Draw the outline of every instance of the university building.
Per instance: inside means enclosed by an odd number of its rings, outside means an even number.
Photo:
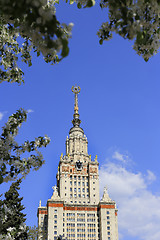
[[[73,240],[118,240],[118,232],[117,211],[115,202],[111,200],[105,187],[102,199],[99,198],[99,180],[97,155],[93,161],[88,153],[88,141],[83,129],[80,126],[81,121],[79,117],[78,106],[78,95],[81,88],[76,86],[71,89],[75,96],[74,110],[73,121],[72,119],[73,126],[69,132],[69,136],[66,140],[66,151],[65,155],[61,154],[56,179],[57,177],[57,185],[53,187],[53,194],[50,200],[49,198],[45,207],[41,206],[41,201],[38,210],[38,224],[39,230],[43,233],[39,233],[39,240],[43,239],[50,240],[56,240],[60,235],[62,239]]]

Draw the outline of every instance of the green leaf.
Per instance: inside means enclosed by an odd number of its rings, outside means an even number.
[[[63,46],[61,54],[62,57],[66,57],[69,53],[68,42],[67,40],[63,40],[62,42]]]
[[[100,45],[104,44],[103,43],[103,39],[100,39],[99,42]]]
[[[70,0],[70,1],[71,6],[74,2],[74,0]]]
[[[0,173],[0,184],[3,183],[3,178]]]
[[[82,6],[80,2],[78,2],[77,6],[80,10],[82,7]]]
[[[95,5],[95,0],[88,0],[87,5],[86,3],[86,7],[91,7]]]

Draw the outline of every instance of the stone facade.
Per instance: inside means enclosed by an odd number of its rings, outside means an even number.
[[[105,187],[103,196],[101,200],[99,200],[99,180],[97,155],[93,161],[88,153],[88,142],[83,130],[80,126],[81,122],[79,118],[78,107],[78,87],[73,87],[72,89],[75,94],[75,102],[73,120],[73,126],[69,132],[69,136],[66,140],[66,151],[65,155],[61,154],[56,179],[57,177],[57,186],[53,186],[53,194],[50,200],[48,199],[46,207],[42,207],[40,202],[38,209],[38,224],[39,230],[43,233],[39,233],[39,240],[43,239],[48,240],[56,240],[59,235],[62,239],[73,240],[118,240],[118,234],[117,211],[115,202],[111,200],[107,193],[107,189]]]

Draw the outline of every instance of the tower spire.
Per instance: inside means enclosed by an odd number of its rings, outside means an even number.
[[[80,118],[79,120],[79,117],[78,108],[79,110],[78,105],[78,94],[80,93],[81,89],[79,86],[75,85],[74,87],[73,85],[71,89],[72,91],[75,95],[74,106],[74,113],[72,122],[74,127],[79,127],[79,126],[81,122]]]

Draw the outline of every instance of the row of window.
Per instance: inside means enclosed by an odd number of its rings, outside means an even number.
[[[75,217],[76,214],[77,214],[77,217],[85,217],[86,214],[84,213],[71,213],[73,212],[69,213],[66,213],[66,216],[69,217]],[[97,215],[94,213],[87,213],[87,217],[90,218],[88,217],[93,218]],[[63,213],[63,216],[65,216],[65,213]]]
[[[84,203],[82,204],[90,203],[89,199],[86,203],[86,201],[81,202],[80,200],[79,203]],[[77,203],[78,203],[78,201],[70,201],[70,203],[74,203],[72,202]],[[87,196],[88,198],[88,195]]]
[[[75,227],[75,224],[71,223],[67,223],[67,226],[71,227]]]
[[[68,229],[67,227],[67,232],[71,232],[69,231],[74,232],[75,232],[75,228],[70,228]]]
[[[85,198],[85,194],[77,194],[79,195],[75,194],[73,195],[71,194],[70,193],[70,197],[71,199],[74,195],[74,198],[76,198],[78,197],[76,196]],[[87,197],[89,197],[88,193],[86,196]],[[65,196],[66,196],[66,195],[65,194]]]
[[[85,227],[85,223],[77,223],[77,228],[81,228]],[[87,224],[87,227],[90,228],[95,228],[96,226],[96,224]],[[68,223],[66,224],[68,228],[68,226],[71,227],[75,227],[75,223]],[[109,224],[110,224],[110,222],[106,222]],[[64,222],[63,225],[64,226],[65,226]],[[57,224],[57,221],[56,222]]]
[[[82,192],[85,192],[85,188],[80,189],[82,188],[80,188],[76,189],[78,188],[74,188],[74,193],[75,191],[76,193],[78,189],[78,192],[81,192],[82,189]],[[72,192],[73,190],[72,186],[71,188],[70,186],[70,192]],[[89,188],[86,188],[86,192],[89,192]],[[66,187],[65,188],[66,190]],[[94,189],[95,191],[95,188]]]
[[[77,186],[77,181],[74,181],[74,182],[74,186]],[[81,182],[78,182],[78,186],[81,186]],[[85,182],[82,182],[82,186],[85,186]],[[72,181],[70,181],[70,185],[72,185],[73,183]],[[88,186],[88,180],[86,183],[86,186]],[[96,182],[92,183],[95,184],[95,183]]]
[[[80,179],[84,180],[87,179],[88,181],[88,176],[81,176],[73,175],[75,176],[70,175],[70,179],[77,179],[78,176],[78,180],[82,180]]]

